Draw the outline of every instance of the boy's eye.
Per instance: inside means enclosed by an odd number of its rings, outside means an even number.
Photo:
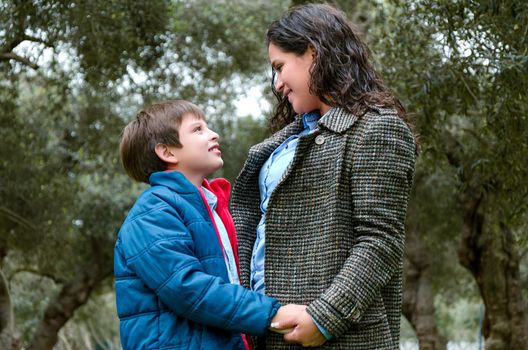
[[[277,64],[279,65],[275,65],[273,68],[273,69],[276,73],[280,73],[282,69],[283,65],[281,64]]]

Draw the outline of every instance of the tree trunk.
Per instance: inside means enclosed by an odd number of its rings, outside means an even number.
[[[111,274],[111,268],[101,272],[97,267],[95,263],[91,265],[83,266],[82,272],[70,281],[64,284],[59,294],[46,308],[44,315],[30,344],[27,350],[51,350],[57,342],[58,338],[58,333],[63,326],[73,315],[77,308],[85,304],[94,288],[103,280]]]
[[[422,350],[444,350],[447,348],[445,339],[438,331],[435,320],[434,294],[432,289],[431,262],[430,255],[421,240],[415,229],[407,230],[406,245],[406,253],[404,265],[404,282],[403,305],[402,304],[403,313],[414,329],[419,341],[419,348]]]
[[[459,250],[459,260],[473,275],[479,288],[485,307],[484,323],[482,332],[486,340],[485,345],[485,350],[520,349],[528,349],[528,309],[522,294],[520,274],[520,260],[515,249],[513,234],[506,225],[501,223],[497,228],[485,223],[485,202],[482,197],[476,198],[466,194],[464,209],[463,237]]]
[[[1,269],[0,270],[0,349],[11,350],[19,349],[20,345],[18,337],[15,330],[14,317],[7,281]]]

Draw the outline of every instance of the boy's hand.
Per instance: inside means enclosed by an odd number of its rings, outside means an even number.
[[[321,345],[325,343],[327,339],[323,335],[315,324],[312,318],[305,310],[307,306],[303,306],[301,313],[297,315],[296,322],[297,324],[293,330],[284,335],[284,340],[289,343],[298,343],[305,347],[316,347]]]
[[[271,324],[269,328],[272,331],[283,334],[286,334],[292,331],[298,323],[297,319],[302,312],[307,308],[303,305],[290,304],[285,306],[281,306],[273,318]]]

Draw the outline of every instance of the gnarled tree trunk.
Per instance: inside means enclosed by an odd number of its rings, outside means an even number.
[[[407,229],[406,246],[406,253],[404,265],[404,282],[403,305],[402,304],[403,313],[414,329],[419,341],[419,348],[422,350],[446,350],[446,340],[438,331],[435,320],[434,293],[432,287],[432,281],[431,262],[430,255],[415,229]]]
[[[479,288],[485,307],[484,323],[482,332],[486,340],[485,345],[485,350],[520,349],[528,349],[528,308],[522,294],[519,265],[520,260],[515,248],[512,232],[503,222],[495,228],[486,223],[485,206],[485,200],[481,197],[476,198],[467,193],[464,202],[464,216],[463,237],[459,250],[459,260],[473,275]]]
[[[63,326],[73,315],[76,309],[86,303],[92,291],[98,284],[112,273],[111,264],[102,272],[95,263],[83,267],[75,278],[64,284],[58,296],[47,305],[44,315],[30,344],[27,350],[51,350],[58,341],[58,333]]]

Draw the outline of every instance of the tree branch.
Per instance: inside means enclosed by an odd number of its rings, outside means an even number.
[[[24,272],[51,279],[54,283],[59,284],[64,284],[65,280],[61,278],[52,275],[52,274],[29,268],[19,268],[11,272],[7,278],[10,284],[14,276],[20,273]]]
[[[39,66],[28,59],[24,57],[18,55],[12,52],[8,52],[6,53],[0,53],[0,61],[5,61],[14,60],[19,62],[36,70],[40,67]]]
[[[20,215],[13,211],[8,208],[1,206],[0,209],[0,215],[4,214],[8,218],[17,223],[23,226],[27,229],[34,231],[38,230],[37,229],[31,222]],[[1,59],[1,53],[0,55],[0,61]]]
[[[449,68],[449,70],[456,76],[454,77],[458,76],[463,83],[466,89],[470,95],[475,101],[475,102],[478,106],[479,100],[475,94],[471,89],[465,79],[463,75],[464,74],[458,74],[458,72],[455,72],[453,69]]]
[[[25,34],[23,34],[22,39],[23,37],[23,41],[30,41],[43,44],[48,47],[53,48],[56,46],[52,42],[36,37]]]

